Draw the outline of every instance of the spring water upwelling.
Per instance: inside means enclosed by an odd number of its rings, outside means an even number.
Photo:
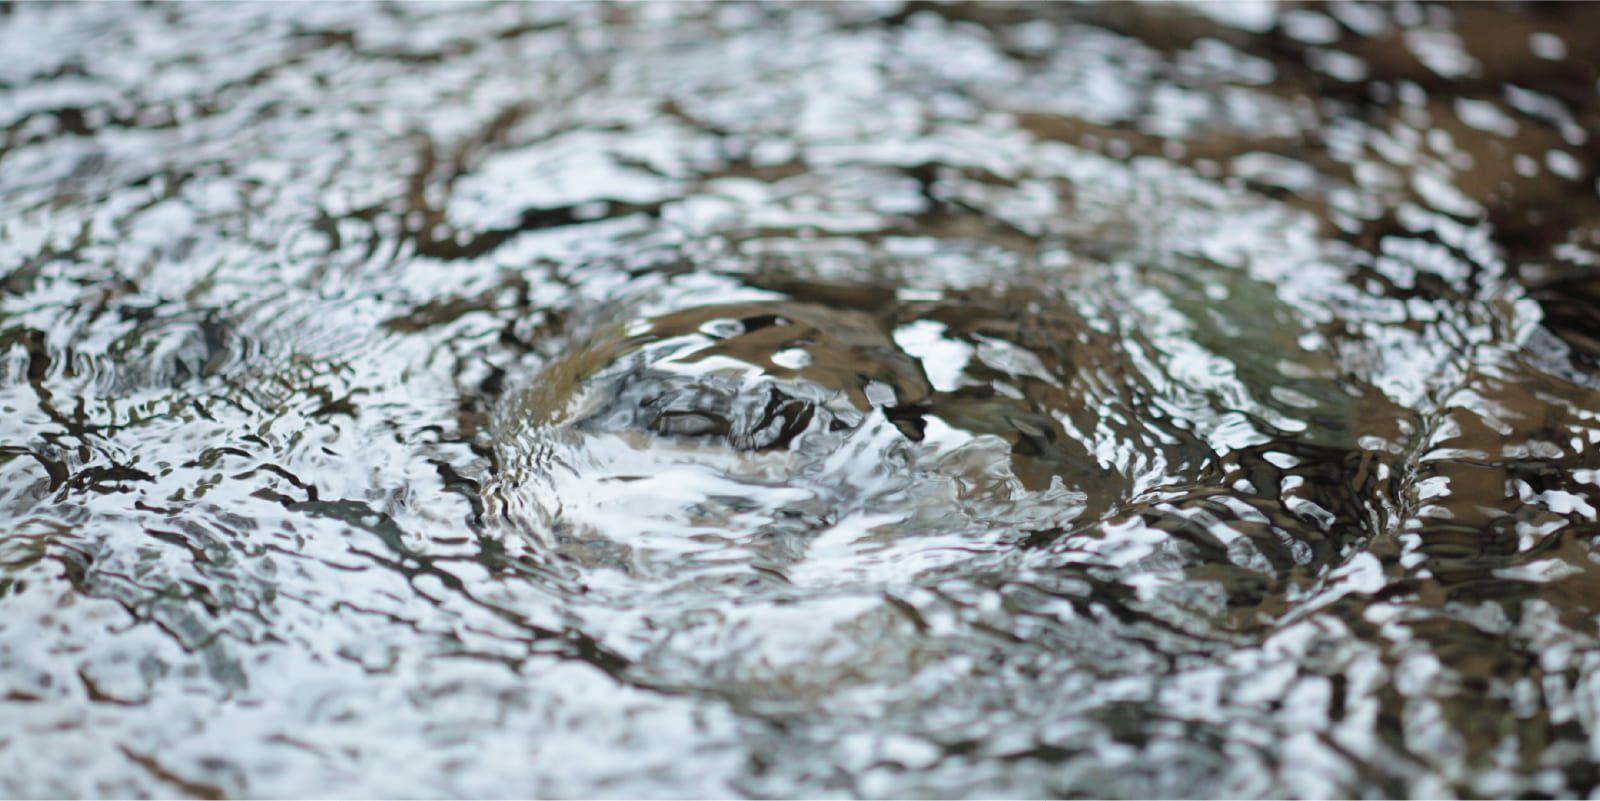
[[[10,796],[1574,796],[1600,787],[1600,564],[1595,494],[1600,483],[1599,223],[1592,136],[1600,127],[1597,7],[878,5],[18,5],[0,18],[0,793]]]

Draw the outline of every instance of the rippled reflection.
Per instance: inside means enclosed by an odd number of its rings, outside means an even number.
[[[1600,128],[1593,7],[1331,3],[1319,5],[592,4],[20,5],[0,11],[0,552],[0,791],[19,796],[1573,796],[1597,787],[1600,360],[1600,209],[1590,137]]]

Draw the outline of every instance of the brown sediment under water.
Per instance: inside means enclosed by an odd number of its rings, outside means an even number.
[[[264,797],[1579,797],[1600,792],[1600,186],[1600,4],[821,4],[10,4],[0,7],[0,796]]]

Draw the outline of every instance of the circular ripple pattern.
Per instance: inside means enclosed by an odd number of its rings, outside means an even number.
[[[1340,3],[1323,5],[593,4],[15,5],[0,10],[0,793],[10,796],[1047,796],[1158,797],[1581,796],[1600,789],[1600,374],[1600,208],[1592,138],[1600,129],[1599,8]]]

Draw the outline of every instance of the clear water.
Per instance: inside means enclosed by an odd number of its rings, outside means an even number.
[[[1591,138],[1600,128],[1600,8],[1394,5],[390,5],[7,5],[0,16],[0,776],[4,796],[1164,797],[1589,796],[1600,782],[1600,559],[1595,554],[1600,457],[1600,210]]]

